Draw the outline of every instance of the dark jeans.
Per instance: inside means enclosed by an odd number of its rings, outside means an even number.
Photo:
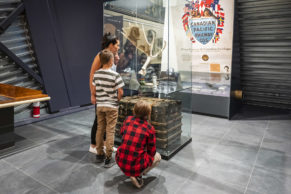
[[[97,120],[96,109],[96,105],[95,107],[95,118],[91,131],[91,143],[92,145],[96,145],[96,141],[97,127],[98,125]],[[106,139],[106,133],[104,133],[104,142]]]
[[[96,145],[96,140],[97,126],[97,116],[95,111],[95,118],[91,131],[91,144]]]

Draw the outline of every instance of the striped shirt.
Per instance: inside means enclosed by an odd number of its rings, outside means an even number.
[[[96,71],[94,75],[92,84],[96,87],[96,99],[97,107],[105,107],[118,108],[118,105],[117,90],[125,85],[120,75],[116,72],[115,72],[110,69],[98,69],[100,70]]]

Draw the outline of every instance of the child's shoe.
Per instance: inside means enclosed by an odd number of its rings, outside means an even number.
[[[105,155],[98,155],[97,153],[96,158],[96,163],[103,163],[105,158]]]
[[[105,168],[109,168],[113,166],[115,164],[115,160],[112,158],[108,158],[106,157],[104,165]]]
[[[96,146],[95,148],[94,148],[90,146],[89,148],[89,152],[94,153],[92,154],[97,154]]]
[[[130,178],[132,182],[137,188],[141,188],[143,186],[144,182],[142,178],[142,176],[135,177],[131,176]]]

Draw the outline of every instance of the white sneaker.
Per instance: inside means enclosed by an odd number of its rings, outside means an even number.
[[[94,148],[90,146],[89,148],[89,152],[94,153],[92,154],[97,154],[97,152],[96,148]]]

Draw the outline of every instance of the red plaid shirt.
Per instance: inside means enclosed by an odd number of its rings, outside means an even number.
[[[122,126],[120,132],[122,136],[122,142],[117,151],[116,156],[116,161],[121,170],[123,171],[126,176],[138,176],[147,168],[152,165],[155,153],[156,153],[156,143],[155,130],[153,126],[149,124],[146,120],[139,119],[132,116],[127,117]]]

